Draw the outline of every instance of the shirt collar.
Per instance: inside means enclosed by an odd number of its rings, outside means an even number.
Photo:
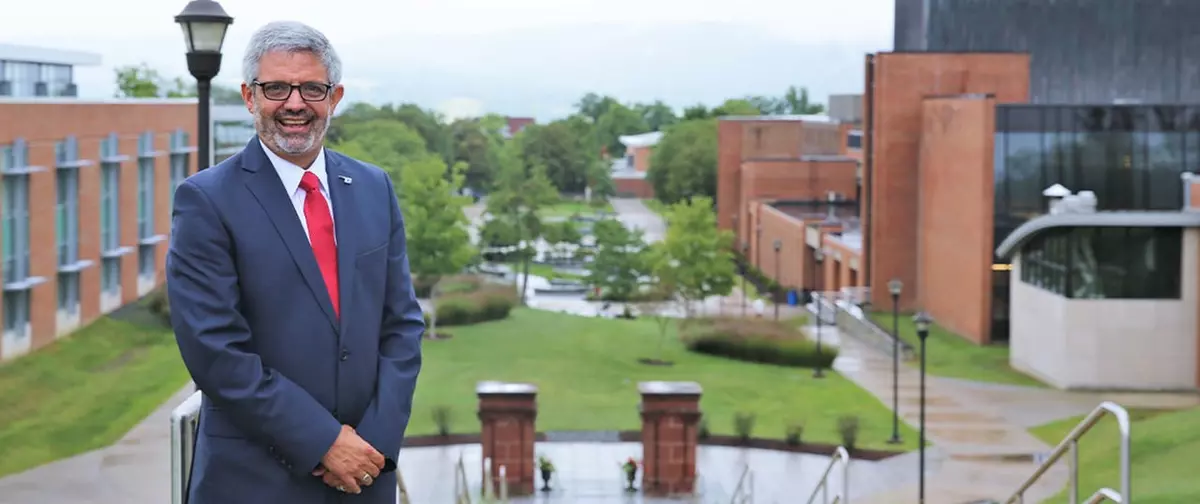
[[[301,179],[306,171],[312,172],[318,178],[322,191],[328,192],[328,179],[324,149],[320,150],[312,165],[306,170],[293,163],[282,158],[262,144],[263,149],[285,187],[289,196],[295,193],[299,187]]]

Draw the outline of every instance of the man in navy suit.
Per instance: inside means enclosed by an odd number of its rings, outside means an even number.
[[[255,119],[257,134],[242,152],[185,180],[175,192],[173,226],[167,265],[167,285],[173,325],[183,359],[203,398],[189,493],[190,504],[321,504],[333,502],[395,504],[397,491],[395,470],[421,364],[420,338],[425,326],[414,292],[406,252],[404,224],[392,184],[382,170],[321,147],[332,115],[343,94],[340,60],[324,34],[294,21],[267,24],[252,35],[243,64],[242,96]]]

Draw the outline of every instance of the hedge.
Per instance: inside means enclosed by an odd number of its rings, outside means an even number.
[[[480,285],[475,291],[440,296],[435,300],[436,304],[437,323],[439,327],[446,326],[466,325],[507,318],[512,309],[517,306],[519,297],[515,289],[510,285]],[[425,313],[426,323],[430,322],[429,314]]]
[[[752,362],[794,367],[815,368],[829,368],[837,357],[838,347],[823,345],[819,354],[815,342],[808,340],[798,328],[774,321],[738,318],[691,319],[685,323],[684,342],[688,349],[694,352]]]

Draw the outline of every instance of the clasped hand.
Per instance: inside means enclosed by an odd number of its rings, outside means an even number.
[[[311,474],[321,478],[329,486],[351,494],[359,494],[363,488],[372,484],[379,475],[385,463],[385,457],[359,436],[353,428],[343,425],[337,438],[322,460],[322,464]]]

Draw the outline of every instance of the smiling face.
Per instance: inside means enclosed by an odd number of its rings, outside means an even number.
[[[259,70],[256,82],[242,84],[242,95],[254,119],[257,132],[264,145],[284,159],[306,168],[314,161],[322,146],[330,119],[344,92],[342,85],[329,86],[327,69],[316,55],[310,52],[287,52],[278,51],[265,54],[259,61]]]

